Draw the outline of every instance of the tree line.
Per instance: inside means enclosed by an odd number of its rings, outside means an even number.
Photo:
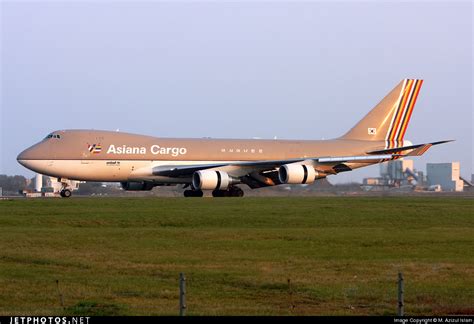
[[[32,181],[30,181],[26,178],[23,176],[19,175],[9,176],[4,174],[0,174],[0,186],[3,190],[3,194],[7,194],[8,193],[12,194],[14,193],[16,194],[28,187],[28,183],[30,186]]]
[[[0,174],[0,187],[3,191],[3,195],[16,195],[20,193],[24,190],[33,190],[35,182],[34,178],[28,179],[23,176],[19,175],[9,176],[4,174]],[[86,183],[82,183],[79,185],[79,189],[76,194],[88,195],[95,194],[113,194],[121,191],[116,187],[105,186],[101,183],[97,182],[88,182]],[[42,182],[45,186],[50,182]],[[43,181],[47,181],[44,178]]]

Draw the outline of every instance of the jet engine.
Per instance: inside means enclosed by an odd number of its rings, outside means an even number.
[[[204,190],[228,190],[229,186],[239,181],[231,177],[224,171],[218,171],[202,170],[194,172],[192,179],[192,184],[195,189]]]
[[[313,166],[302,164],[287,164],[283,165],[279,168],[278,175],[280,182],[286,184],[305,184],[314,183],[315,179],[320,177],[317,171],[314,170]]]
[[[124,190],[131,191],[147,191],[152,190],[154,186],[152,182],[148,182],[145,181],[141,182],[121,182],[121,185]]]

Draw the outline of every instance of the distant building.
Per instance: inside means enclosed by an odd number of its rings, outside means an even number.
[[[366,190],[372,190],[378,186],[382,190],[394,187],[398,188],[403,187],[410,187],[414,188],[418,185],[422,185],[424,176],[422,172],[419,172],[414,169],[414,160],[408,160],[400,159],[391,161],[380,164],[380,177],[371,177],[363,179],[363,185]]]
[[[37,173],[35,179],[35,192],[40,192],[42,191],[43,183],[43,178],[42,174]]]
[[[413,174],[414,168],[414,160],[408,160],[402,159],[404,160],[396,160],[385,163],[380,164],[380,173],[381,177],[388,179],[392,181],[402,181],[407,179],[407,171]]]
[[[427,163],[427,177],[428,185],[431,186],[440,185],[443,191],[463,191],[464,183],[460,178],[460,162],[452,162],[450,163]]]
[[[384,185],[386,184],[384,180],[385,179],[379,178],[364,178],[363,181],[363,185],[368,186],[377,186]]]

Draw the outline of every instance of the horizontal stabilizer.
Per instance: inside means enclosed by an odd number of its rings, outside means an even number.
[[[408,151],[412,151],[405,155],[408,156],[419,156],[423,154],[432,146],[450,142],[455,141],[453,140],[444,140],[446,141],[441,141],[430,143],[421,144],[408,146],[397,147],[395,148],[386,149],[371,151],[367,152],[367,154],[394,154],[396,153],[401,154],[401,152]]]
[[[415,149],[407,154],[405,155],[408,156],[419,156],[423,155],[426,151],[434,145],[431,144],[425,144],[420,147]]]

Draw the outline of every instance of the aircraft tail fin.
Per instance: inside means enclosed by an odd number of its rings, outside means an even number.
[[[389,93],[361,120],[350,130],[340,139],[364,140],[375,141],[386,141],[386,147],[394,147],[403,145],[403,140],[423,81],[419,79],[404,79]]]

